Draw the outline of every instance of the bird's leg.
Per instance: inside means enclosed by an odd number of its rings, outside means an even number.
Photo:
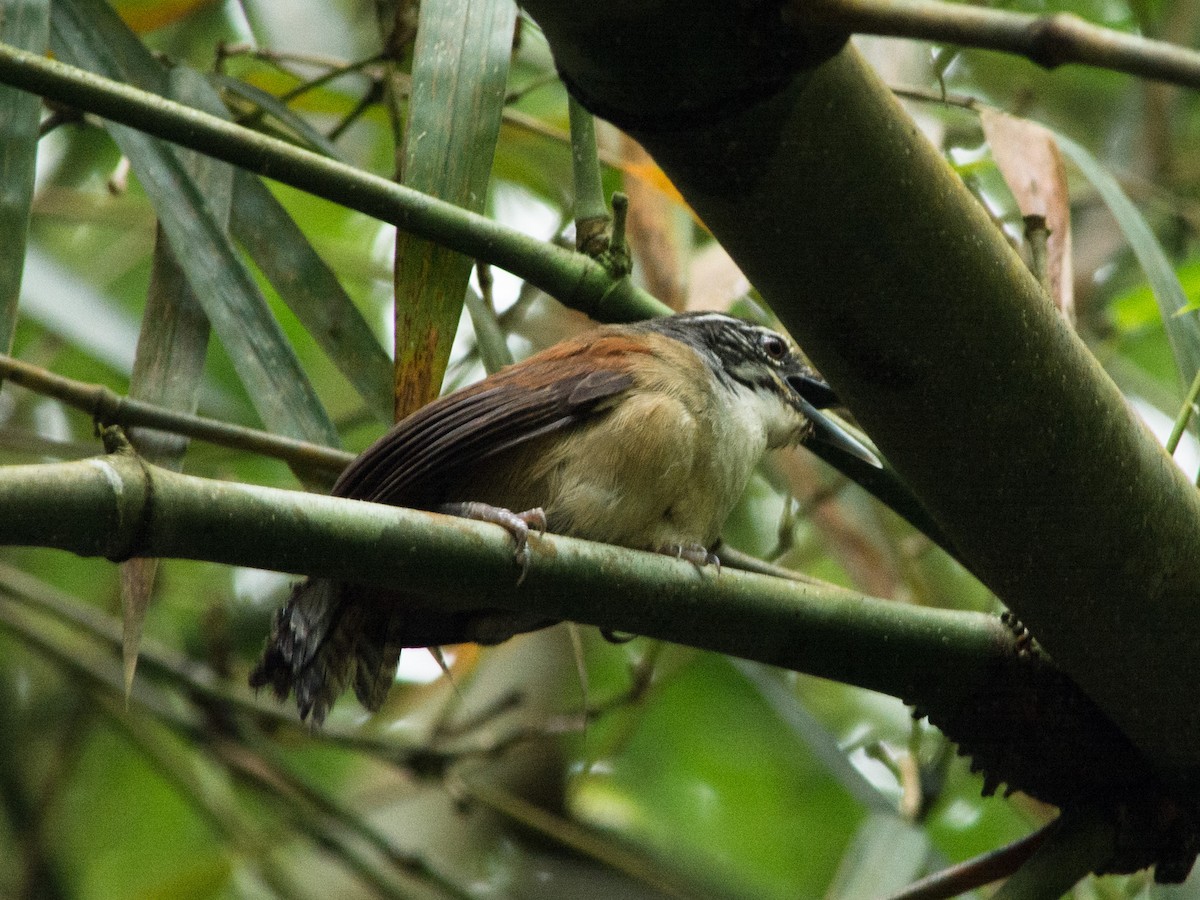
[[[547,521],[544,510],[540,507],[516,513],[504,508],[480,502],[457,502],[444,504],[436,508],[437,512],[499,525],[509,532],[515,543],[515,557],[522,570],[517,584],[523,581],[527,572],[531,556],[528,544],[528,535],[531,529],[540,534],[546,533]]]
[[[698,568],[703,568],[708,565],[714,565],[719,575],[720,569],[720,560],[718,556],[703,545],[695,542],[684,544],[670,544],[657,548],[656,552],[688,561]]]

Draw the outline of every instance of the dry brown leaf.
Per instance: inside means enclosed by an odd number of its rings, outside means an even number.
[[[829,551],[850,577],[856,588],[872,596],[894,599],[903,595],[904,579],[895,555],[887,544],[871,534],[856,517],[848,515],[836,496],[821,500],[824,490],[816,461],[810,454],[793,450],[781,450],[769,455],[769,465],[784,478],[793,497],[804,507],[811,507],[810,518],[817,526],[828,545]]]
[[[1070,202],[1065,169],[1058,147],[1051,133],[1040,124],[986,108],[981,113],[982,126],[996,163],[1011,191],[1023,216],[1041,216],[1048,228],[1046,274],[1051,298],[1068,323],[1074,321],[1073,275],[1070,222]]]
[[[661,186],[644,178],[625,178],[624,188],[629,200],[626,235],[640,268],[641,275],[649,292],[676,311],[683,309],[686,286],[675,222],[676,203]],[[634,140],[623,134],[620,139],[620,151],[626,171],[661,172],[645,150]],[[674,191],[668,180],[667,185]]]

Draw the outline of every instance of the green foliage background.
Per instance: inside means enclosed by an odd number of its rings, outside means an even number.
[[[205,684],[245,697],[244,678],[288,584],[284,576],[178,561],[163,564],[145,626],[147,656],[128,704],[120,693],[118,568],[49,551],[7,548],[0,559],[0,847],[0,895],[22,898],[401,897],[873,897],[924,872],[1020,838],[1053,814],[1027,798],[980,799],[980,783],[943,739],[890,698],[643,639],[616,646],[585,630],[579,635],[588,677],[581,683],[566,626],[522,637],[494,650],[455,652],[451,679],[405,674],[382,713],[370,718],[346,698],[323,733],[310,733],[264,698],[251,712],[219,701]],[[64,122],[41,140],[32,216],[13,354],[60,374],[127,392],[155,251],[155,199],[124,171],[120,152],[96,119]],[[1189,301],[1199,300],[1194,96],[1107,73],[1074,69],[1050,74],[1010,57],[893,42],[867,48],[894,81],[971,95],[1062,130],[1098,156],[1147,218]],[[775,462],[756,479],[728,527],[727,542],[814,575],[908,603],[991,610],[996,604],[964,571],[857,488],[815,462]],[[150,49],[202,73],[220,72],[278,96],[338,65],[377,57],[382,33],[372,3],[322,0],[129,0],[114,7]],[[1158,306],[1120,228],[1087,180],[1072,176],[1079,330],[1129,397],[1169,424],[1184,394]],[[509,78],[511,100],[494,161],[488,213],[548,239],[568,227],[573,193],[565,94],[536,26],[523,20]],[[407,116],[404,53],[393,70],[376,61],[296,96],[281,117],[256,117],[244,97],[216,79],[233,113],[299,142],[356,117],[331,143],[340,158],[378,174],[393,175],[395,119]],[[384,347],[390,348],[393,234],[386,225],[275,184],[271,187]],[[648,187],[665,202],[649,233],[631,233],[638,274],[664,256],[695,290],[711,240],[663,184],[622,156],[616,133],[601,131],[607,189]],[[99,453],[89,418],[11,385],[0,396],[0,459],[9,464]],[[385,426],[260,271],[250,269],[346,448],[360,450]],[[1018,237],[1020,217],[983,144],[977,116],[958,108],[920,102],[913,111],[1008,232]],[[518,357],[579,327],[578,316],[536,290],[501,280],[495,289],[509,349]],[[1159,3],[1016,4],[1033,12],[1069,10],[1109,26],[1194,44],[1199,10],[1188,0]],[[260,426],[256,406],[223,347],[210,344],[198,404],[206,416]],[[194,443],[182,463],[191,474],[301,489],[285,464]],[[1190,896],[1197,888],[1155,889],[1138,876],[1085,883],[1080,896]],[[446,383],[455,387],[483,374],[473,330],[464,322]],[[61,597],[105,616],[91,629],[45,613]],[[754,293],[734,289],[718,300],[754,314]],[[284,54],[277,63],[244,47]],[[1193,312],[1174,326],[1195,331]]]

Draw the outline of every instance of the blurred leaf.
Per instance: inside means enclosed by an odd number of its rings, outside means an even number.
[[[0,250],[0,353],[11,349],[18,307],[34,183],[41,101],[37,96],[9,87],[0,87],[0,232],[4,237]],[[37,54],[44,54],[48,45],[49,11],[48,0],[1,0],[0,5],[0,41]]]
[[[341,160],[341,155],[336,146],[302,116],[298,114],[277,97],[243,80],[218,73],[214,73],[208,77],[219,87],[236,94],[258,107],[283,125],[311,149],[333,159]]]
[[[1114,325],[1123,333],[1135,332],[1150,327],[1161,327],[1162,321],[1152,287],[1147,283],[1141,283],[1112,298],[1108,306]],[[1200,260],[1190,260],[1174,270],[1187,301],[1187,309],[1194,309],[1200,306]]]
[[[839,782],[849,795],[865,808],[890,813],[895,809],[892,801],[873,786],[849,761],[844,750],[830,730],[804,707],[793,689],[784,684],[781,671],[758,663],[735,659],[731,661],[732,666],[757,690],[763,701],[769,705],[775,717],[797,738],[806,746],[815,759],[826,768],[827,774]]]
[[[196,816],[188,802],[165,776],[136,753],[126,740],[107,727],[74,737],[80,741],[75,774],[62,798],[57,848],[64,868],[72,873],[77,897],[120,900],[151,896],[193,867],[208,869],[211,876],[219,879],[222,866],[228,866],[228,851],[222,848],[208,822]]]
[[[484,208],[503,107],[516,13],[513,0],[425,0],[421,3],[413,66],[413,91],[405,140],[403,180],[406,185],[480,213]],[[396,362],[395,385],[397,418],[425,405],[438,393],[460,318],[473,260],[400,231],[396,244]]]
[[[109,123],[108,129],[127,156],[159,213],[162,228],[176,251],[177,258],[266,426],[290,436],[332,445],[338,442],[337,434],[270,309],[204,200],[168,145],[129,128]],[[146,50],[107,6],[96,0],[68,0],[53,7],[52,32],[54,50],[63,60],[162,94],[164,76]]]
[[[652,183],[645,177],[629,177],[624,180],[624,188],[629,198],[627,237],[649,292],[678,312],[685,308],[687,285],[683,267],[676,213],[682,205],[674,188],[657,167],[648,153],[632,139],[622,134],[620,145],[626,172],[636,167],[661,179],[663,184]],[[675,193],[675,197],[669,196],[663,185]]]
[[[257,176],[238,169],[232,220],[233,232],[297,318],[363,398],[373,414],[386,423],[392,419],[391,362],[363,317],[330,268],[320,257],[288,213]]]
[[[542,122],[533,116],[509,109],[502,125],[493,171],[497,179],[516,183],[550,203],[559,206],[567,204],[571,167],[570,149],[566,129],[546,125],[546,130],[553,129],[553,137],[527,126]]]
[[[762,898],[819,897],[861,814],[858,806],[834,780],[822,777],[824,770],[761,696],[725,658],[704,654],[654,686],[618,746],[602,747],[605,727],[593,728],[597,749],[606,753],[587,774],[575,780],[567,803],[577,817],[644,847],[722,895]]]
[[[92,284],[34,245],[27,250],[21,302],[23,316],[37,322],[49,332],[80,348],[115,371],[125,373],[131,372],[139,324],[133,316],[115,304]],[[62,303],[60,298],[70,298],[70,304]]]
[[[128,396],[177,411],[192,413],[196,412],[210,334],[209,323],[160,226],[157,236],[149,291]],[[152,595],[159,560],[149,558],[134,558],[121,563],[121,592],[123,619],[123,658],[126,696],[132,687],[144,617]],[[199,193],[205,197],[219,227],[227,231],[233,187],[233,168],[205,156],[176,148],[174,152]],[[132,429],[129,436],[137,450],[152,463],[176,471],[181,470],[187,438],[144,429]],[[178,66],[168,74],[171,98],[216,114],[223,112],[201,75],[190,69]]]
[[[217,0],[116,0],[114,5],[120,16],[135,33],[144,34],[181,20],[196,11],[216,4]]]
[[[913,881],[921,872],[929,851],[929,840],[920,828],[894,815],[874,814],[862,823],[846,851],[833,883],[826,894],[827,900],[872,900],[892,894]]]
[[[1172,348],[1181,385],[1186,388],[1191,382],[1200,366],[1200,321],[1193,315],[1179,316],[1179,312],[1188,307],[1188,301],[1168,257],[1144,218],[1109,171],[1086,149],[1058,132],[1053,132],[1056,142],[1093,186],[1109,208],[1130,245],[1152,289]]]

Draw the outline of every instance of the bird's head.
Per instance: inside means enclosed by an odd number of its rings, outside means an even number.
[[[805,361],[793,343],[785,336],[771,329],[720,313],[703,312],[683,314],[651,320],[644,326],[687,344],[699,354],[712,371],[718,383],[733,393],[748,391],[769,409],[776,408],[774,426],[782,432],[797,433],[802,441],[819,441],[877,467],[881,465],[876,455],[837,422],[821,411],[839,404],[835,392]]]

